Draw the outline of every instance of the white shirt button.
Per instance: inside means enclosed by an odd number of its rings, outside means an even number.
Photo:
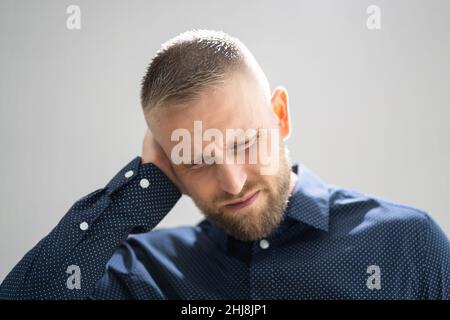
[[[131,178],[129,177],[133,176],[134,172],[131,170],[130,170],[126,172],[125,175],[126,178]]]
[[[143,178],[145,179],[141,179],[140,181],[140,185],[142,188],[146,188],[149,187],[150,183],[147,179]]]
[[[79,226],[82,231],[86,231],[87,230],[89,226],[87,222],[82,222]]]
[[[265,249],[269,248],[269,243],[266,239],[262,239],[262,241],[261,239],[259,243],[260,247],[260,248]]]

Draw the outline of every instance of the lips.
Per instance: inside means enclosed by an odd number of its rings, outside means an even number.
[[[225,206],[229,208],[233,208],[236,209],[245,207],[250,205],[251,204],[258,198],[260,192],[259,190],[257,191],[240,199],[236,200],[230,203],[227,203]]]

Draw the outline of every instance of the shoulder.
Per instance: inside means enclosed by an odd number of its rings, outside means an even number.
[[[353,231],[374,231],[378,232],[378,236],[401,236],[413,237],[418,241],[420,237],[424,237],[430,228],[434,227],[434,222],[427,212],[409,205],[393,202],[380,197],[355,191],[350,189],[333,186],[330,186],[330,222],[335,223],[339,225],[346,224],[350,227],[354,228]]]

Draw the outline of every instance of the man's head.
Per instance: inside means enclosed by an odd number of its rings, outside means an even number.
[[[147,123],[155,139],[169,159],[173,160],[174,151],[179,143],[173,139],[174,132],[181,130],[190,133],[192,138],[183,142],[189,146],[182,151],[182,155],[190,160],[180,163],[172,160],[171,166],[178,180],[197,206],[207,217],[216,222],[235,238],[245,241],[255,240],[268,236],[279,223],[288,200],[291,183],[291,170],[284,141],[290,134],[287,91],[279,86],[271,95],[267,79],[249,50],[237,39],[222,32],[198,30],[186,32],[165,43],[153,59],[142,82],[141,101]],[[218,161],[231,153],[243,155],[246,162],[230,161]],[[241,143],[228,134],[231,129],[247,133]],[[218,135],[201,135],[198,140],[194,122],[201,125],[202,132],[212,132]],[[264,168],[276,161],[276,170],[271,174],[262,174]],[[204,161],[206,154],[214,155],[216,161]],[[270,163],[263,161],[262,154],[267,155]],[[257,161],[249,161],[252,151]]]

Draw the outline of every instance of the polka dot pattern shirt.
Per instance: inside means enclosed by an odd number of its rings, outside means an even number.
[[[103,188],[95,191],[77,201],[54,229],[22,258],[0,286],[0,299],[288,299],[450,299],[450,243],[445,234],[429,215],[420,210],[324,183],[303,165],[295,165],[293,169],[299,177],[280,224],[269,237],[257,241],[243,242],[228,236],[221,227],[206,219],[195,226],[152,230],[172,208],[181,196],[178,190],[154,164],[142,164],[138,156],[127,165]]]

